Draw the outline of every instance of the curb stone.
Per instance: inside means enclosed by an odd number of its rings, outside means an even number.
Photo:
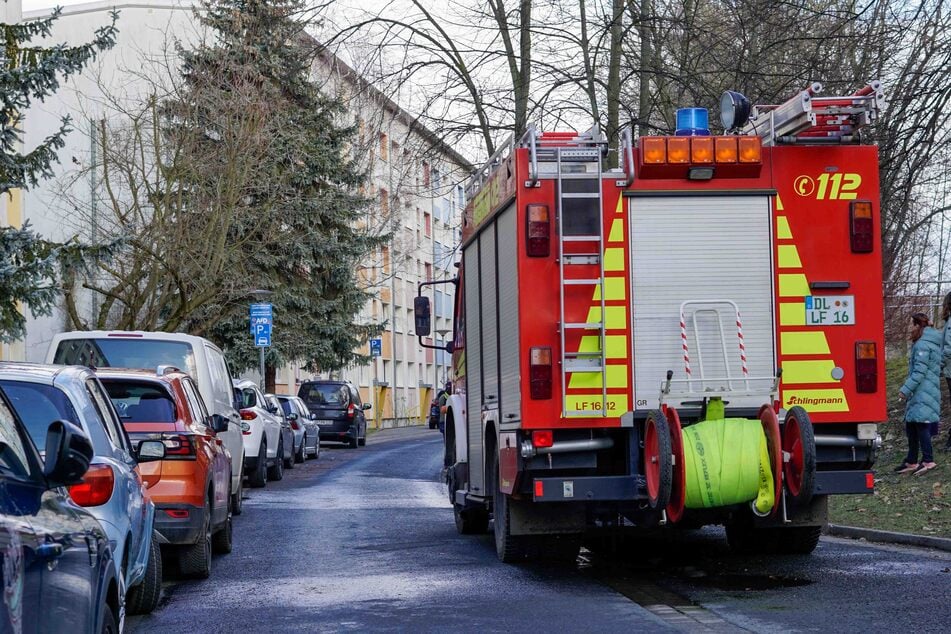
[[[829,524],[826,528],[825,533],[832,536],[856,539],[865,539],[866,541],[907,545],[941,550],[951,552],[951,539],[946,538],[864,528]]]

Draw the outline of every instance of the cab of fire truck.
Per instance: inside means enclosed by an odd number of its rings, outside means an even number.
[[[571,554],[587,535],[642,526],[724,524],[733,547],[811,553],[826,521],[828,495],[872,493],[878,422],[885,420],[883,305],[877,148],[864,140],[886,104],[879,81],[852,94],[826,98],[816,83],[779,105],[753,105],[739,93],[726,92],[720,101],[723,134],[711,134],[706,109],[679,110],[675,135],[633,137],[624,132],[615,169],[605,140],[595,126],[586,133],[529,131],[500,149],[470,180],[463,229],[453,345],[454,388],[446,426],[446,478],[459,532],[483,532],[492,523],[500,559],[515,562],[553,540]],[[421,289],[417,317],[428,307]]]

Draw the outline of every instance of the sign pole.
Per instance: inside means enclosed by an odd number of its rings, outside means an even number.
[[[259,366],[261,377],[261,387],[262,391],[266,391],[265,364],[265,347],[259,347]]]

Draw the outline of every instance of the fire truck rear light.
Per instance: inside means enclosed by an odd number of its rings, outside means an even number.
[[[668,162],[671,164],[688,164],[690,161],[690,153],[689,149],[690,141],[689,137],[671,137],[667,139],[667,146]]]
[[[548,257],[550,253],[550,217],[548,205],[530,204],[527,208],[526,252],[529,257]]]
[[[530,352],[530,395],[532,399],[539,400],[550,399],[552,396],[552,372],[551,351],[551,347],[531,347]]]
[[[664,137],[645,137],[640,140],[640,147],[643,157],[642,161],[646,164],[664,164],[667,160],[666,141]]]
[[[545,448],[553,446],[553,432],[549,430],[539,430],[537,431],[533,431],[532,436],[532,442],[535,448]]]
[[[855,357],[856,391],[859,393],[873,393],[877,391],[878,387],[878,367],[876,346],[875,342],[860,341],[855,343]]]
[[[740,163],[757,163],[761,162],[761,142],[759,137],[751,136],[740,136],[738,139],[738,154]]]
[[[717,163],[736,163],[738,159],[737,137],[731,136],[725,137],[715,137],[715,158]]]
[[[866,474],[866,488],[872,490],[870,489],[874,489],[874,474],[870,472]]]
[[[544,497],[544,482],[541,480],[534,480],[534,494],[536,498]]]
[[[872,206],[871,201],[853,201],[850,205],[850,245],[853,253],[869,253],[873,251],[874,243],[874,228]]]
[[[714,141],[713,137],[694,137],[690,139],[691,157],[692,164],[712,164],[714,161]]]

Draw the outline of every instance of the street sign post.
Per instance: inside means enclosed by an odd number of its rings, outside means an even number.
[[[273,308],[271,303],[256,303],[250,305],[250,330],[255,346],[259,348],[259,369],[261,377],[261,385],[263,390],[265,385],[265,348],[271,347],[271,340],[273,320]]]
[[[370,345],[371,357],[375,358],[382,356],[382,340],[378,338],[370,339]]]

